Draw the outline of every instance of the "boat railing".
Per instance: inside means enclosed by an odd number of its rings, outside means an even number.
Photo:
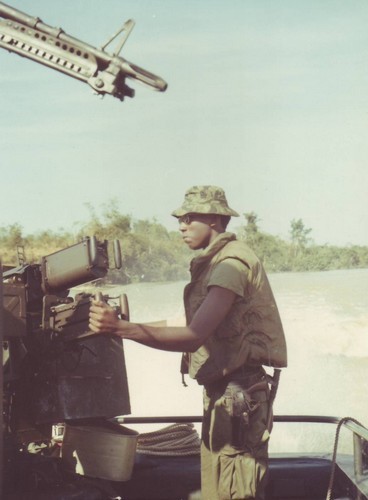
[[[352,432],[353,438],[353,470],[345,470],[345,472],[355,484],[358,490],[358,496],[357,500],[367,498],[368,492],[368,429],[355,419],[350,417],[345,417],[310,415],[274,415],[274,423],[303,423],[332,424],[336,425],[336,433],[333,453],[332,456],[332,469],[330,487],[332,490],[332,487],[337,459],[337,451],[340,431],[342,426]],[[199,416],[167,416],[145,417],[125,416],[115,419],[122,424],[147,424],[192,423],[201,423],[203,417]]]

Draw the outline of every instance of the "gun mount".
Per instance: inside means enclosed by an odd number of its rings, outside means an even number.
[[[92,294],[82,292],[72,296],[70,288],[105,276],[109,268],[108,242],[88,237],[76,244],[41,258],[40,264],[28,264],[23,262],[20,266],[4,271],[0,288],[1,312],[3,355],[3,426],[5,447],[14,442],[17,449],[26,449],[32,443],[51,439],[53,425],[61,423],[104,420],[130,413],[130,402],[123,346],[121,339],[105,335],[96,335],[88,329],[89,307]],[[118,312],[128,318],[127,299],[123,294],[117,307]],[[114,242],[115,267],[122,267],[119,245]],[[14,462],[8,457],[5,466],[15,470]],[[100,299],[108,301],[108,295],[103,295]]]
[[[123,26],[100,50],[67,34],[60,28],[55,28],[43,23],[38,17],[30,16],[0,1],[0,47],[42,64],[88,84],[93,88],[96,93],[102,95],[109,94],[121,100],[126,96],[134,98],[134,90],[126,85],[126,78],[137,80],[159,91],[166,91],[167,83],[161,78],[126,60],[119,55],[121,50],[134,26],[134,21],[129,20]],[[117,50],[111,55],[104,49],[121,34],[121,38]]]

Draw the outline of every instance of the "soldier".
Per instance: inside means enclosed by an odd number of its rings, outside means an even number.
[[[203,500],[252,499],[264,499],[268,457],[268,443],[272,425],[272,407],[267,375],[262,365],[280,368],[286,366],[286,345],[280,316],[264,269],[254,252],[243,242],[237,240],[235,234],[225,231],[230,218],[239,215],[229,207],[223,189],[213,186],[194,186],[186,192],[183,205],[171,214],[177,218],[184,242],[192,249],[202,251],[190,262],[191,281],[183,290],[187,327],[156,327],[131,323],[118,318],[114,310],[103,302],[93,301],[90,314],[90,329],[97,333],[111,333],[159,349],[186,353],[183,359],[191,377],[203,386],[204,396],[201,454],[201,487]]]

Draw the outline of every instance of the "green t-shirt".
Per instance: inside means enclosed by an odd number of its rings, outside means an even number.
[[[227,258],[215,266],[210,276],[208,284],[208,288],[212,286],[218,286],[232,291],[241,297],[244,297],[246,287],[248,280],[249,269],[243,262],[235,258]]]

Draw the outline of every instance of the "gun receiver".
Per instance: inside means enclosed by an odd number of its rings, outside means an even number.
[[[119,54],[130,33],[134,26],[134,22],[130,19],[100,50],[67,34],[60,28],[55,28],[43,23],[39,18],[30,16],[0,1],[0,47],[42,64],[88,84],[100,95],[110,94],[123,101],[125,96],[134,97],[134,90],[127,86],[125,82],[126,78],[135,79],[159,91],[165,91],[168,85],[163,79],[124,59]],[[105,51],[106,47],[121,34],[123,35],[117,50],[111,55]]]
[[[129,397],[122,339],[93,334],[88,327],[91,294],[83,292],[73,296],[69,293],[71,288],[105,276],[109,268],[108,242],[86,237],[81,242],[41,258],[41,264],[22,264],[18,267],[4,271],[2,283],[4,311],[4,341],[5,355],[4,378],[7,394],[15,393],[14,406],[7,414],[13,431],[22,433],[24,417],[32,420],[26,424],[30,427],[40,424],[50,424],[72,419],[109,417],[130,413]],[[129,314],[125,295],[120,298],[120,307],[116,306],[118,313]],[[115,263],[122,265],[119,244],[114,242]],[[99,298],[108,302],[110,297],[105,295]]]
[[[87,237],[78,243],[41,258],[41,263],[32,265],[24,263],[19,267],[11,269],[3,273],[6,339],[21,337],[25,337],[40,330],[48,333],[54,337],[60,337],[66,340],[79,338],[94,334],[88,330],[89,306],[92,293],[78,293],[74,298],[67,296],[70,288],[104,277],[109,269],[108,241],[99,242],[95,237]],[[124,293],[120,298],[120,306],[116,306],[117,311],[127,319],[129,309],[126,297]],[[114,244],[115,267],[120,268],[121,264],[120,243],[116,240]],[[101,300],[108,301],[109,297],[97,292]]]

